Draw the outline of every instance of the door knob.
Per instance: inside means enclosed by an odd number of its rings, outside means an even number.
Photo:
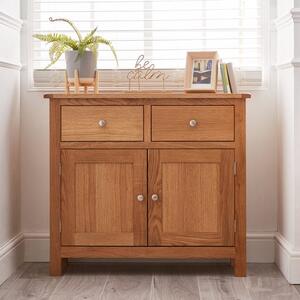
[[[141,202],[144,200],[144,196],[141,194],[139,195],[137,195],[137,200]]]
[[[189,126],[192,127],[196,127],[198,122],[195,120],[193,119],[189,121]]]
[[[105,127],[107,122],[104,120],[100,120],[98,123],[101,128]]]
[[[154,202],[155,201],[159,200],[159,196],[156,194],[152,194],[151,198]]]

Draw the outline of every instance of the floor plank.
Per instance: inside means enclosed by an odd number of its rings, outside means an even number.
[[[201,300],[220,299],[232,299],[251,300],[252,298],[244,283],[242,278],[226,277],[212,276],[208,279],[204,279],[198,278],[199,294]]]
[[[102,293],[108,278],[107,270],[105,266],[102,266],[90,264],[76,264],[74,265],[70,265],[65,275],[61,279],[49,298],[49,299],[58,300],[70,299],[74,300],[81,299],[100,299]]]
[[[152,273],[152,267],[134,263],[130,264],[123,264],[111,265],[109,268],[109,275],[108,280],[102,295],[101,299],[118,300],[126,299],[127,300],[146,300],[151,299]]]
[[[299,286],[290,286],[274,264],[248,264],[248,276],[244,278],[237,278],[233,276],[231,267],[227,264],[217,263],[213,264],[191,262],[187,263],[160,263],[156,262],[140,263],[117,262],[113,263],[95,262],[93,263],[74,263],[70,264],[65,275],[58,277],[52,277],[48,275],[48,263],[30,263],[24,264],[5,282],[0,287],[0,300],[26,300],[31,299],[42,300],[47,299],[56,300],[91,299],[162,300],[184,299],[191,300],[195,299],[208,300],[249,300],[300,300]]]
[[[49,276],[48,271],[48,264],[44,263],[35,264],[31,263],[33,264],[28,264],[21,268],[2,285],[0,289],[1,293],[0,292],[1,297],[0,299],[15,299],[19,300],[32,299],[48,299],[60,280],[62,279],[58,277],[53,277]]]
[[[290,285],[286,280],[281,274],[278,269],[274,264],[251,264],[249,267],[248,276],[244,280],[246,286],[249,292],[253,299],[262,300],[274,299],[279,300],[283,299],[286,300],[299,300],[300,296],[297,292],[294,286]]]
[[[198,289],[197,276],[196,274],[197,270],[192,264],[182,265],[163,264],[155,271],[153,279],[153,299],[157,300],[172,299],[182,299],[199,300],[199,293]]]
[[[17,282],[15,281],[23,275],[23,273],[32,265],[29,263],[24,263],[18,268],[16,272],[11,275],[0,287],[0,289],[6,289],[13,288],[13,285]]]

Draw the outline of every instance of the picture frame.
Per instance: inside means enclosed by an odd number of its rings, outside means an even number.
[[[186,92],[216,92],[217,88],[218,69],[219,59],[218,53],[215,51],[208,51],[206,52],[187,52],[185,73],[184,88]]]

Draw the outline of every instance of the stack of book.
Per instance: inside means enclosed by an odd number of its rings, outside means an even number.
[[[237,85],[233,69],[233,67],[232,63],[222,63],[220,64],[220,68],[221,74],[223,87],[224,93],[238,93]]]

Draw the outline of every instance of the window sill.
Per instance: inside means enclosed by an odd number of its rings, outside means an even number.
[[[28,91],[33,92],[60,92],[64,91],[64,74],[65,70],[34,70],[33,75],[33,81],[29,84]],[[141,80],[140,83],[140,89],[143,90],[163,90],[161,89],[170,90],[177,90],[179,91],[184,89],[183,83],[184,81],[184,69],[176,69],[172,70],[159,70],[165,73],[169,78],[163,83],[161,79]],[[100,75],[100,80],[99,84],[100,90],[110,90],[129,91],[129,82],[127,78],[127,73],[131,70],[101,70]],[[236,74],[239,90],[242,91],[265,90],[266,88],[263,83],[262,72],[257,70],[250,71],[236,70]],[[131,80],[131,91],[138,90],[138,84],[137,80]],[[222,91],[222,83],[219,77],[218,86],[218,91]]]

